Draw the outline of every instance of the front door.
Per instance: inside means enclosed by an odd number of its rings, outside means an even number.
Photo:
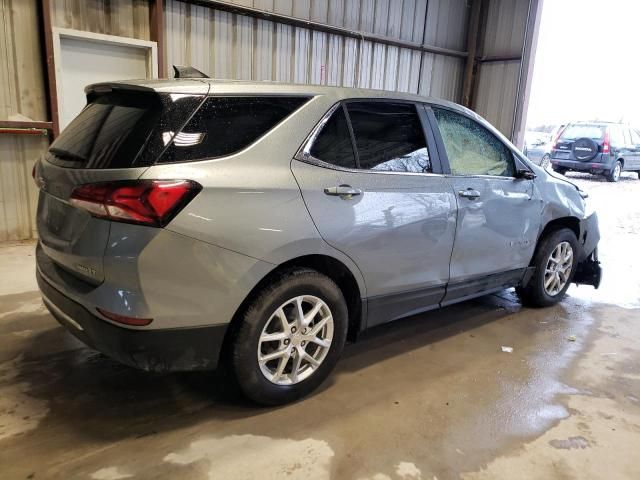
[[[349,256],[359,267],[365,280],[368,298],[369,326],[388,321],[435,306],[442,300],[449,275],[449,262],[455,231],[456,201],[446,177],[433,172],[437,157],[434,147],[427,148],[424,126],[428,124],[422,108],[412,103],[377,101],[353,101],[337,107],[300,159],[292,161],[292,171],[300,186],[305,203],[321,235],[327,243]]]
[[[631,167],[627,169],[633,169],[638,170],[640,176],[640,133],[634,129],[630,129],[631,143],[632,147],[632,162]]]
[[[534,180],[517,179],[513,152],[495,135],[474,119],[445,108],[432,108],[449,165],[450,171],[449,181],[457,200],[458,208],[458,219],[450,269],[450,280],[444,304],[479,293],[497,289],[517,283],[521,278],[533,255],[540,225],[541,201],[535,194]]]

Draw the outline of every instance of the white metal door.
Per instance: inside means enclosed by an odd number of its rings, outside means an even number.
[[[62,37],[60,46],[61,56],[60,71],[61,75],[58,80],[61,84],[59,90],[61,94],[58,99],[61,130],[84,108],[86,101],[84,87],[89,84],[106,81],[148,78],[148,50],[139,47],[108,43],[97,42],[78,38]]]

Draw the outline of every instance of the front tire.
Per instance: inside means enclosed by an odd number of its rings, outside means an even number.
[[[622,163],[618,160],[615,164],[612,170],[609,171],[606,175],[606,179],[610,182],[614,182],[614,183],[619,181],[622,170]]]
[[[524,305],[538,308],[554,305],[563,299],[572,280],[577,266],[578,242],[574,233],[566,227],[552,232],[541,239],[532,264],[535,269],[535,273],[525,287],[520,287],[516,289]]]
[[[342,292],[331,279],[311,269],[296,269],[285,272],[259,293],[242,314],[239,328],[232,345],[231,368],[237,383],[244,394],[254,402],[265,405],[279,405],[294,401],[312,392],[328,377],[341,355],[346,339],[348,323],[348,312]]]

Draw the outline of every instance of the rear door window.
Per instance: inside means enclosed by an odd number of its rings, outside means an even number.
[[[620,126],[612,126],[610,130],[610,137],[611,145],[615,147],[621,147],[625,145],[625,140],[623,130]]]
[[[315,140],[309,152],[313,157],[322,161],[338,167],[356,169],[356,163],[351,136],[350,135],[346,117],[342,106],[339,106],[322,128]]]
[[[165,132],[166,141],[170,143],[158,163],[169,163],[189,161],[228,156],[249,146],[272,129],[307,101],[308,97],[253,96],[241,97],[222,97],[212,96],[207,98],[195,114],[179,133]]]
[[[515,173],[513,155],[507,146],[488,130],[477,122],[465,116],[449,110],[434,107],[433,109],[447,154],[452,175],[484,175],[513,177]]]
[[[422,125],[416,110],[416,105],[411,103],[370,101],[366,102],[351,101],[346,104],[354,135],[357,149],[360,168],[368,170],[413,173],[432,173],[432,167]]]

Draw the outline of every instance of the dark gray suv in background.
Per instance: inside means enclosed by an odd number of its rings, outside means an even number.
[[[617,182],[623,171],[637,171],[640,179],[640,132],[626,125],[613,123],[599,122],[580,122],[567,125],[552,146],[551,157],[552,168],[557,172],[563,174],[569,171],[580,171],[603,175],[611,182]]]
[[[50,147],[33,172],[40,189],[38,213],[37,279],[46,305],[56,319],[83,342],[130,366],[157,371],[228,369],[248,398],[268,405],[292,401],[314,390],[332,371],[348,338],[354,340],[363,329],[514,286],[526,304],[539,307],[560,302],[571,282],[599,285],[600,273],[596,249],[599,239],[598,224],[584,193],[565,179],[532,164],[498,131],[472,111],[449,102],[393,92],[312,86],[186,79],[98,84],[87,88],[88,105]]]

